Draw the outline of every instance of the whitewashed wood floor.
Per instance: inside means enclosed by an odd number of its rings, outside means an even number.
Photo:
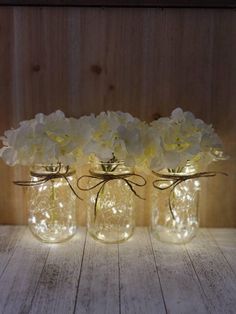
[[[221,313],[236,313],[236,229],[201,229],[197,237],[189,244],[184,246],[168,245],[159,242],[150,235],[148,228],[137,228],[133,238],[127,242],[119,245],[106,245],[96,242],[87,235],[85,228],[80,228],[77,235],[69,241],[61,244],[51,245],[42,243],[35,239],[26,227],[14,226],[0,226],[0,313],[18,314],[16,313],[55,313],[60,314],[81,313],[112,314],[129,313],[134,314],[142,313],[147,314],[158,313]]]

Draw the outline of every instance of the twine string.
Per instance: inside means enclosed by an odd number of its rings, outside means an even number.
[[[61,171],[62,165],[61,167],[61,163],[57,163],[59,164],[56,166],[55,170],[51,170],[47,173],[40,173],[32,171],[30,172],[31,176],[35,177],[38,179],[35,181],[31,180],[25,181],[13,181],[13,183],[19,186],[30,187],[39,186],[50,181],[55,179],[62,178],[66,181],[69,187],[75,196],[81,200],[83,199],[78,195],[70,182],[68,178],[76,173],[74,172],[76,171],[71,171],[69,166],[66,166],[64,172]]]
[[[173,210],[171,202],[172,196],[175,192],[175,188],[180,184],[184,182],[192,179],[196,179],[214,177],[219,174],[221,175],[228,176],[228,174],[224,172],[216,172],[212,171],[208,172],[199,172],[197,173],[184,175],[180,174],[163,174],[152,171],[156,176],[160,178],[153,181],[153,187],[159,190],[166,190],[170,189],[170,194],[168,200],[169,209],[171,213],[173,220],[176,220]],[[167,186],[162,186],[163,183],[167,183]]]
[[[142,197],[136,192],[135,187],[141,187],[145,186],[147,182],[145,178],[139,174],[131,173],[124,174],[98,173],[91,171],[90,170],[90,175],[84,175],[80,177],[77,181],[77,186],[80,190],[85,191],[90,191],[98,187],[99,187],[98,191],[97,191],[95,200],[94,209],[94,216],[96,220],[97,212],[97,207],[100,195],[104,188],[107,183],[114,180],[122,180],[128,185],[129,189],[133,192],[135,196],[143,200],[145,200],[146,199]],[[83,188],[80,183],[84,179],[96,179],[99,181],[98,182],[89,187]],[[128,179],[131,177],[135,177],[143,180],[140,182],[136,182],[132,180]]]

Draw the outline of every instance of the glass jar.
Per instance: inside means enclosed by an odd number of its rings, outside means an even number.
[[[110,175],[114,177],[119,176],[128,175],[132,173],[131,168],[125,166],[123,162],[96,162],[90,170],[91,176],[88,181],[87,190],[89,191],[87,217],[87,226],[89,234],[94,238],[105,243],[118,243],[126,240],[132,236],[135,226],[134,199],[134,195],[127,183],[123,179],[116,177],[115,179],[104,181]],[[99,182],[100,184],[96,186]]]
[[[61,242],[69,239],[76,233],[76,197],[71,189],[67,180],[70,182],[71,186],[73,186],[76,180],[75,171],[68,167],[57,165],[36,165],[31,170],[31,180],[35,186],[31,185],[29,189],[29,217],[28,221],[29,227],[33,234],[39,239],[44,242],[55,243]],[[39,184],[40,179],[42,182]]]
[[[164,177],[156,177],[156,181],[153,182],[157,188],[153,187],[152,191],[151,200],[152,211],[151,220],[152,232],[156,235],[158,239],[164,242],[179,243],[179,244],[188,242],[196,235],[199,225],[198,211],[199,201],[200,182],[198,178],[191,179],[191,175],[194,175],[197,171],[196,167],[192,165],[187,165],[178,172],[172,172],[165,170],[160,173]],[[165,179],[164,175],[171,175],[171,178]],[[178,184],[175,184],[179,178]],[[181,180],[181,178],[185,178],[185,180]]]

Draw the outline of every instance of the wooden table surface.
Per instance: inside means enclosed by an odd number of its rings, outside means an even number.
[[[59,314],[82,313],[110,314],[129,313],[135,314],[142,313],[147,314],[158,313],[217,313],[221,314],[230,313],[236,313],[236,229],[201,229],[195,239],[187,245],[173,245],[161,243],[151,236],[148,228],[137,228],[133,237],[128,241],[119,245],[107,245],[96,242],[87,234],[85,228],[79,228],[77,235],[67,242],[53,245],[41,243],[33,237],[27,227],[19,226],[0,226],[0,313],[18,314],[16,313],[55,313]]]

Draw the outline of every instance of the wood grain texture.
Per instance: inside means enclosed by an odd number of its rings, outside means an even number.
[[[38,283],[42,271],[49,252],[49,246],[34,239],[27,228],[24,234],[5,270],[1,277],[0,296],[0,313],[10,314],[15,313],[29,313],[31,305]]]
[[[120,279],[120,291],[121,313],[129,314],[136,313],[138,314],[147,313],[153,314],[158,313],[166,313],[165,303],[162,296],[162,292],[151,246],[149,235],[147,229],[137,229],[130,241],[124,243],[119,246],[119,257]]]
[[[0,0],[0,5],[17,5],[50,6],[76,6],[97,7],[101,6],[106,7],[165,7],[169,7],[200,8],[232,8],[236,7],[235,0],[173,0],[111,0],[50,0]]]
[[[208,303],[203,290],[186,251],[184,246],[158,242],[153,236],[151,238],[156,264],[158,271],[166,305],[167,313],[197,313],[201,314],[205,313],[209,313]]]
[[[49,245],[36,240],[26,227],[0,226],[0,262],[8,261],[2,273],[0,268],[0,314],[32,313],[68,314],[79,313],[94,313],[98,314],[111,313],[131,314],[146,313],[154,314],[159,313],[202,313],[226,314],[235,313],[236,278],[233,268],[236,260],[235,241],[235,235],[236,229],[209,229],[201,230],[195,239],[185,246],[160,243],[150,232],[148,228],[137,228],[132,238],[125,243],[106,245],[94,240],[82,229],[69,241],[59,244],[53,244]]]
[[[81,275],[78,287],[78,293],[74,313],[83,314],[89,313],[93,314],[100,313],[108,314],[110,313],[119,314],[119,280],[118,257],[118,246],[115,244],[108,245],[97,242],[88,235],[86,242],[86,248],[85,248]]]
[[[230,266],[236,276],[236,261],[235,257],[236,255],[236,229],[227,229],[229,230],[221,229],[212,229],[211,228],[210,233],[212,235],[221,251]]]
[[[15,227],[6,226],[2,226],[0,229],[0,278],[5,270],[16,248],[19,241],[23,235],[24,227],[15,226]]]
[[[232,158],[225,162],[220,162],[212,166],[214,170],[225,171],[230,174],[227,178],[219,177],[208,180],[202,180],[203,184],[200,212],[202,226],[215,227],[223,226],[236,227],[235,205],[236,201],[235,185],[236,179],[236,151],[235,138],[236,126],[234,121],[236,114],[236,58],[236,11],[232,10],[173,9],[143,8],[94,8],[0,7],[0,133],[11,127],[16,127],[20,120],[32,118],[37,112],[49,113],[57,109],[62,109],[67,115],[76,117],[93,112],[97,113],[103,110],[119,110],[128,111],[142,119],[149,121],[158,116],[167,116],[177,106],[193,111],[197,116],[214,125],[225,144],[225,150]],[[10,168],[0,162],[1,177],[4,181],[0,191],[0,223],[22,224],[27,222],[26,191],[11,184],[11,180],[27,178],[27,170],[20,167]],[[141,225],[147,225],[149,221],[149,207],[148,199],[145,203],[137,202],[137,222]],[[83,214],[79,218],[79,224],[85,224],[84,205],[80,204]]]
[[[236,278],[235,274],[216,243],[209,234],[208,230],[201,230],[196,238],[186,246],[188,253],[205,294],[208,301],[210,312],[215,313],[234,313],[236,304],[235,292],[236,290]]]
[[[68,313],[73,313],[75,305],[77,291],[77,287],[81,270],[81,263],[83,259],[84,243],[85,243],[86,233],[85,228],[80,228],[75,236],[69,241],[56,245],[52,245],[45,264],[39,279],[37,289],[34,295],[29,313],[33,314],[40,313],[56,313],[61,314]]]

